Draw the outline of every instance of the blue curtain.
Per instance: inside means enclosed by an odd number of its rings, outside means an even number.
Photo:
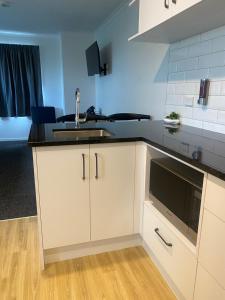
[[[0,117],[31,116],[31,106],[43,106],[43,101],[41,77],[40,55],[38,46],[14,45],[0,44]]]

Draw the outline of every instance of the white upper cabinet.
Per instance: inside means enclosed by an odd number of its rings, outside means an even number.
[[[225,25],[225,0],[141,0],[137,1],[139,8],[139,24],[138,33],[128,39],[130,40],[161,43],[171,43],[188,38],[194,35],[203,33],[221,26]]]
[[[168,19],[172,17],[172,12],[170,8],[170,3],[169,5],[170,0],[165,0],[167,1],[161,0],[140,0],[139,15],[139,33],[146,32],[144,31],[149,30],[153,28],[159,24],[162,23]]]
[[[139,14],[139,33],[145,32],[146,30],[150,30],[160,24],[171,18],[176,15],[184,11],[194,5],[202,1],[203,0],[140,0]]]
[[[134,230],[133,226],[134,210],[134,194],[135,172],[135,144],[103,144],[101,145],[90,145],[90,156],[91,164],[90,173],[91,177],[90,182],[91,218],[91,240],[99,240],[123,236],[132,234]]]
[[[37,160],[38,180],[39,196],[41,216],[41,221],[43,240],[43,248],[47,249],[65,246],[82,243],[90,241],[90,216],[89,193],[89,146],[81,145],[83,146],[67,146],[45,147],[37,148]],[[83,178],[85,174],[85,179]]]
[[[193,6],[202,1],[204,0],[170,0],[171,2],[171,6],[172,16],[174,16],[180,13]]]

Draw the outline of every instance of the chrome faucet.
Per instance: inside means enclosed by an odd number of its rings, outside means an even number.
[[[82,121],[82,123],[86,122],[87,118],[87,113],[86,113],[84,118],[81,119],[80,116],[80,90],[81,89],[77,88],[75,94],[76,105],[75,110],[75,125],[77,129]]]
[[[75,110],[75,123],[76,127],[79,127],[79,123],[80,119],[79,117],[80,111],[79,113],[80,107],[80,92],[79,88],[77,88],[75,94],[75,99],[76,103]]]

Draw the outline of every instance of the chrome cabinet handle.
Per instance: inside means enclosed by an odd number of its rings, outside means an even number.
[[[165,0],[164,3],[165,8],[168,9],[169,9],[169,4],[168,0]]]
[[[172,247],[173,246],[172,243],[168,243],[161,235],[159,232],[159,228],[157,228],[156,227],[155,232],[166,245],[168,247]]]
[[[96,172],[95,179],[98,179],[99,177],[98,164],[98,155],[99,154],[95,153],[95,157],[96,167]]]
[[[85,165],[85,154],[82,154],[83,170],[83,174],[82,179],[85,180],[86,179],[85,168],[86,170]]]

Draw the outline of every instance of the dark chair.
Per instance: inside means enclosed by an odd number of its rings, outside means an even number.
[[[31,112],[32,122],[35,124],[54,123],[56,123],[56,120],[55,107],[33,107],[31,108]]]
[[[116,114],[110,115],[108,116],[108,120],[112,122],[117,121],[121,121],[138,120],[138,121],[145,120],[151,120],[151,116],[149,115],[140,114],[132,113],[118,113]]]

